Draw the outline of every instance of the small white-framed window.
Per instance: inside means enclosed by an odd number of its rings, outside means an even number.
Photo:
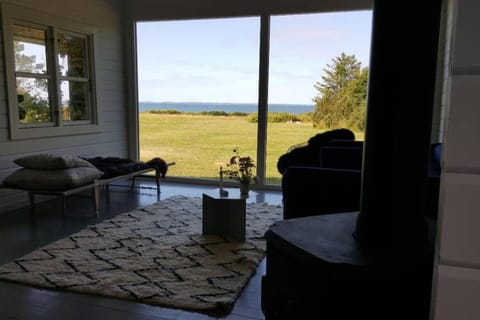
[[[93,33],[77,29],[64,21],[55,24],[56,19],[49,19],[44,16],[37,19],[33,13],[29,15],[24,11],[20,14],[13,8],[3,6],[3,17],[5,61],[8,93],[8,104],[10,135],[12,139],[19,139],[88,133],[98,130],[95,93],[93,43]]]

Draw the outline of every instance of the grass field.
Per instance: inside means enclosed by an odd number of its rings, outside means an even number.
[[[238,147],[242,156],[250,156],[256,159],[257,124],[248,122],[246,117],[228,116],[214,116],[185,114],[173,115],[142,112],[139,116],[140,138],[140,154],[141,160],[146,161],[158,156],[168,162],[176,162],[176,165],[169,168],[168,175],[173,176],[218,179],[219,167],[227,162],[233,154],[233,149]],[[267,184],[279,184],[281,176],[276,169],[276,164],[279,156],[285,153],[290,146],[305,142],[311,137],[323,131],[313,127],[311,123],[268,123],[267,150]],[[362,140],[364,134],[356,133],[357,139]]]

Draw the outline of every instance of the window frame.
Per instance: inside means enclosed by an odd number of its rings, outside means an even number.
[[[95,58],[94,51],[95,43],[94,30],[78,23],[67,19],[8,4],[2,4],[2,13],[3,36],[7,94],[7,104],[10,140],[72,135],[99,132],[98,106],[96,96],[95,67]],[[15,67],[14,40],[12,25],[29,26],[35,28],[46,30],[46,53],[47,73],[38,75],[27,72],[16,72]],[[51,81],[48,90],[51,112],[51,121],[39,123],[21,123],[19,117],[16,82],[17,76],[26,76],[30,78],[42,78]],[[73,77],[60,74],[59,70],[57,34],[64,33],[85,39],[86,51],[86,64],[85,77]],[[85,120],[69,121],[63,120],[61,102],[61,81],[72,81],[78,81],[87,82],[87,91],[86,100],[89,118]]]

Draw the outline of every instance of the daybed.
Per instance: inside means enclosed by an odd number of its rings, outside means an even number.
[[[113,182],[132,178],[132,189],[134,186],[136,177],[154,170],[157,190],[158,195],[160,191],[160,179],[165,177],[168,167],[176,163],[166,163],[162,158],[155,158],[147,162],[138,162],[123,158],[113,157],[107,157],[83,158],[69,155],[63,156],[48,154],[39,154],[20,158],[13,161],[22,167],[12,173],[3,180],[2,187],[20,190],[28,192],[30,203],[33,209],[36,194],[61,196],[63,200],[63,208],[65,209],[67,204],[66,200],[68,196],[91,189],[94,207],[97,216],[99,212],[99,191],[102,186],[108,187]]]

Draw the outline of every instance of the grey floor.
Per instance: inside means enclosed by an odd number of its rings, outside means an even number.
[[[54,199],[37,204],[33,216],[28,207],[1,214],[0,233],[0,264],[19,257],[38,248],[76,232],[88,225],[97,223],[102,220],[112,218],[120,213],[135,209],[174,195],[201,196],[203,192],[216,189],[212,186],[207,186],[162,182],[160,196],[157,196],[154,184],[147,180],[138,180],[135,189],[131,190],[127,184],[118,183],[101,192],[100,217],[95,216],[90,196],[80,194],[69,198],[67,210],[62,215],[62,202]],[[95,296],[40,289],[6,282],[0,282],[0,320],[7,320],[77,320],[104,320],[108,319],[117,320],[133,319],[137,320],[184,319],[215,319],[202,314]],[[222,319],[238,320],[255,319],[264,319],[260,305],[261,286],[260,281],[265,269],[265,260],[262,260],[256,272],[242,292],[230,314]],[[255,202],[265,202],[276,205],[281,203],[281,191],[255,191],[248,201]]]

